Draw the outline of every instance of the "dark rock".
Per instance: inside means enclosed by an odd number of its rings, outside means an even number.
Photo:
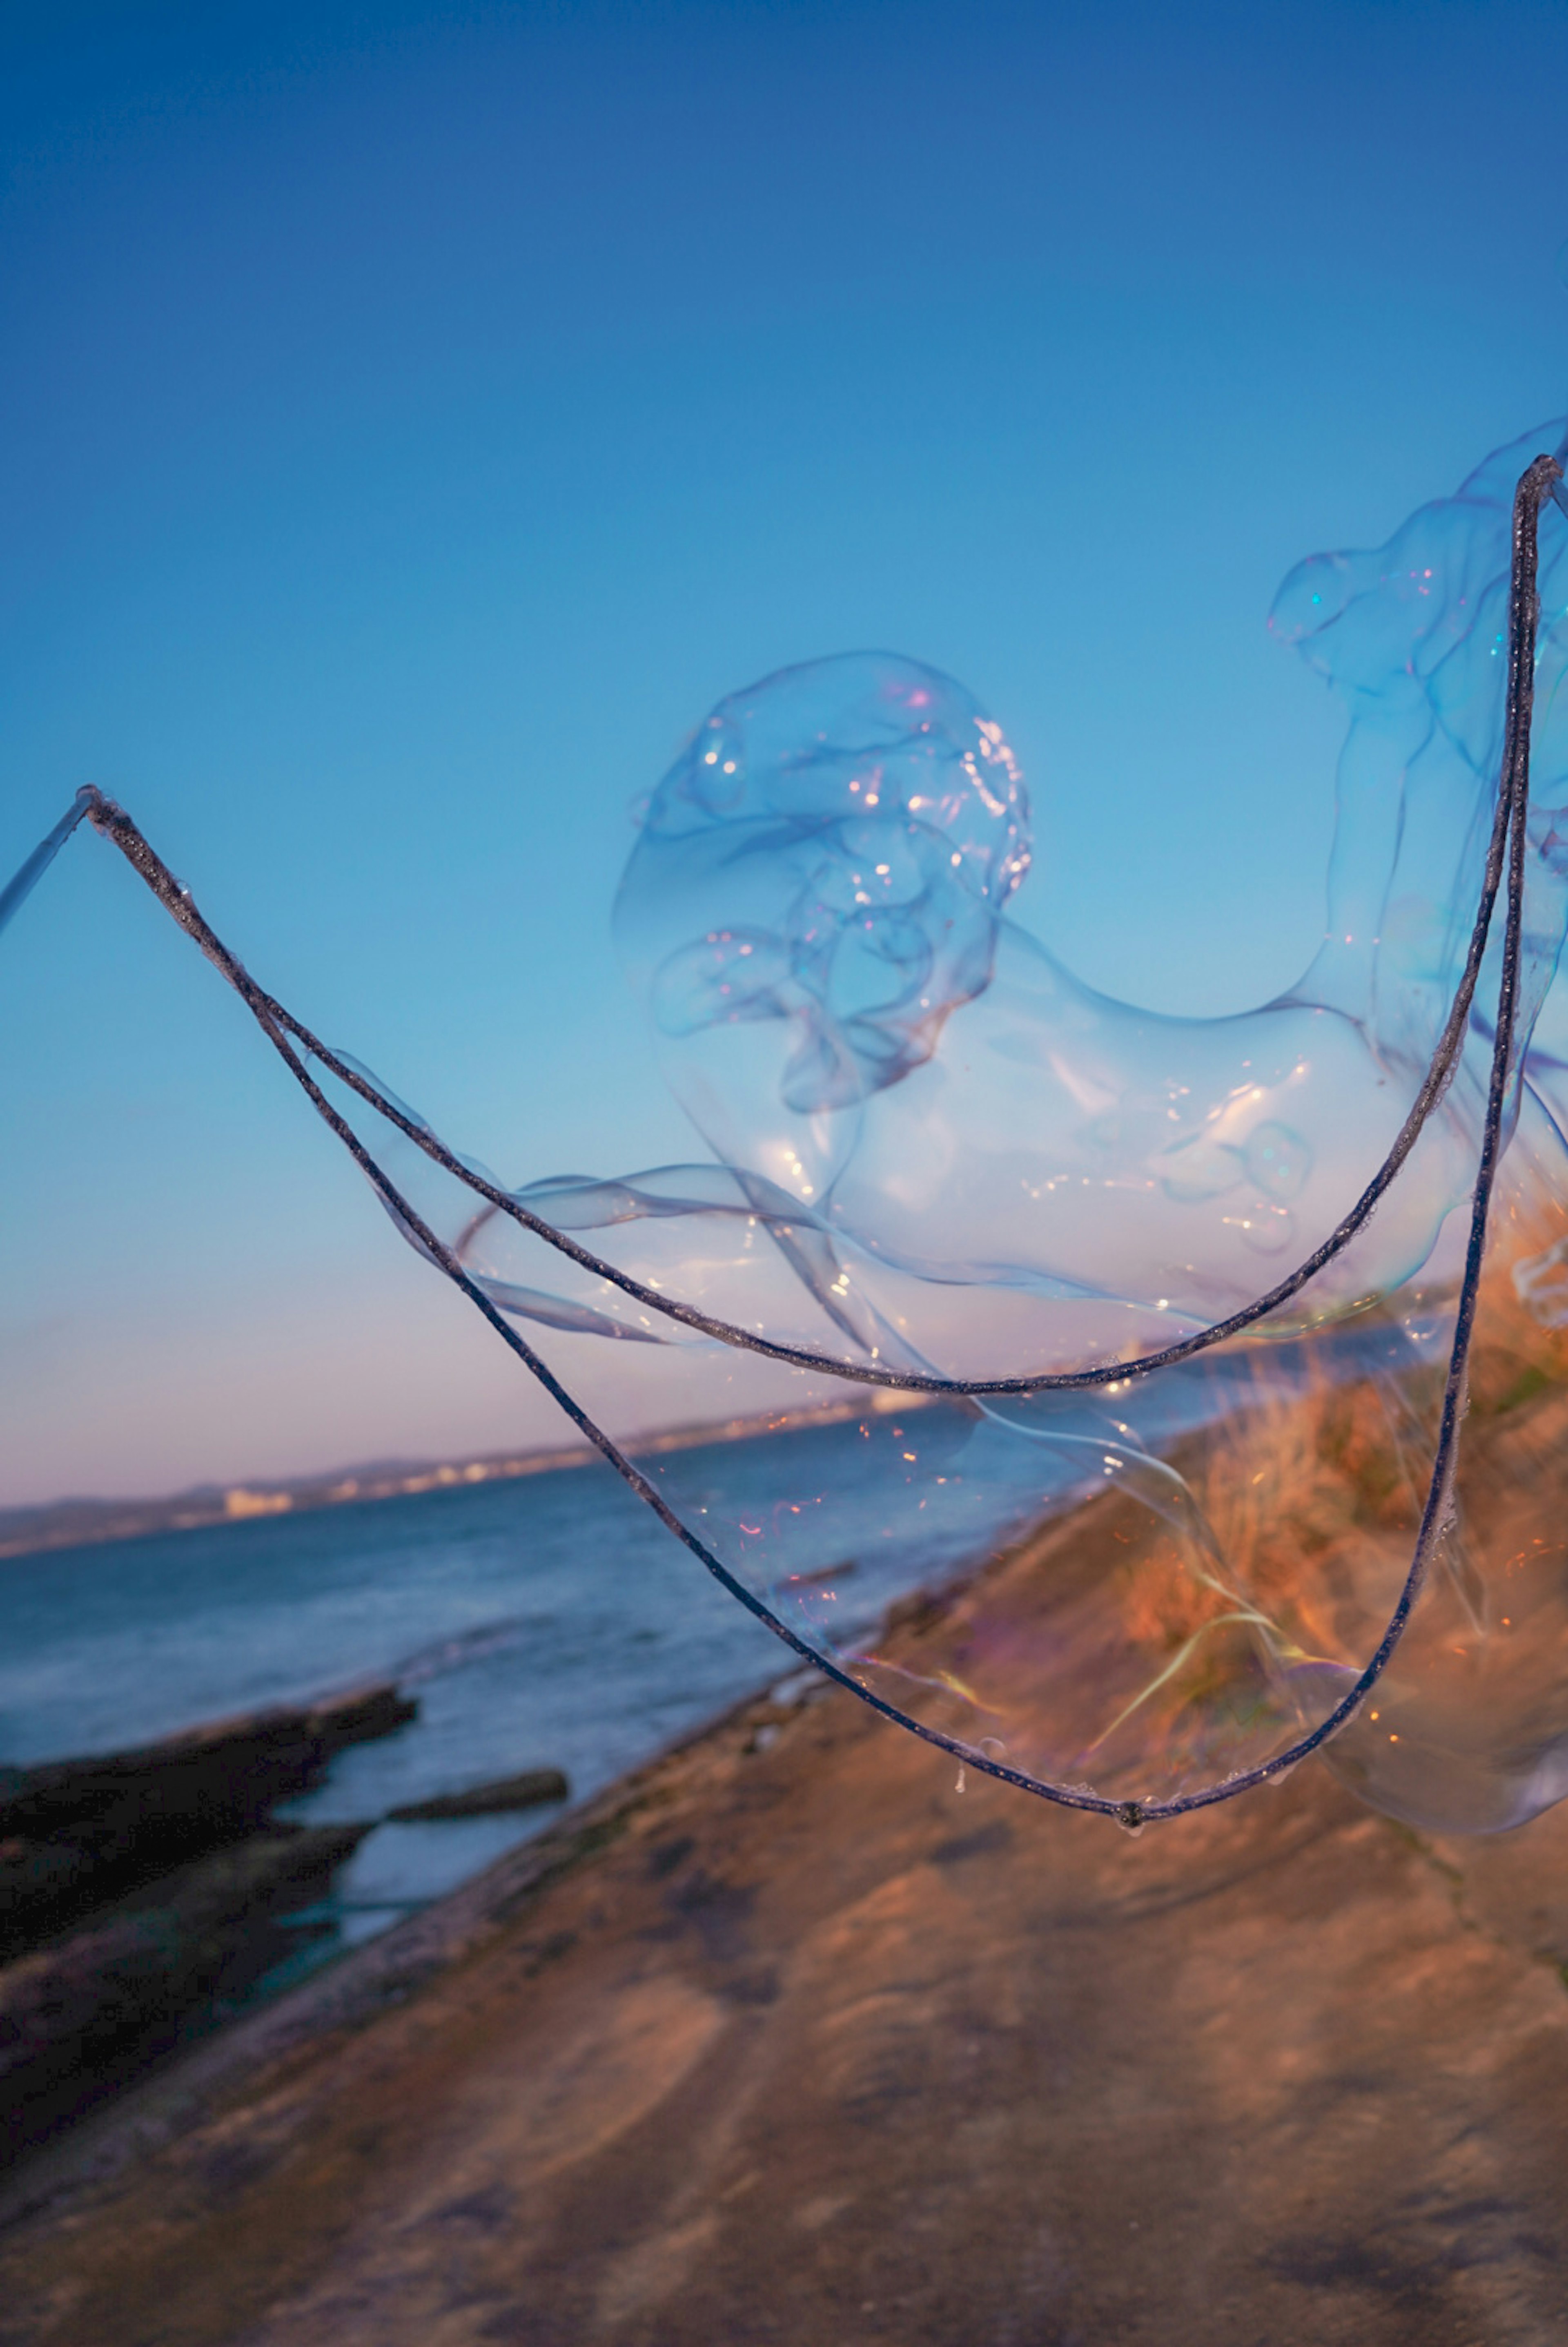
[[[377,1682],[342,1691],[320,1701],[305,1714],[333,1752],[351,1744],[378,1739],[413,1719],[418,1714],[418,1699],[403,1696],[393,1682]]]
[[[390,1733],[415,1716],[418,1705],[391,1684],[380,1683],[346,1691],[311,1706],[277,1708],[226,1719],[138,1749],[0,1771],[0,1962],[102,1905],[211,1850],[257,1833],[269,1822],[273,1803],[310,1789],[341,1747]]]
[[[0,1946],[6,1941],[27,1942],[47,1929],[50,1919],[81,1895],[92,1862],[88,1852],[74,1843],[27,1840],[15,1835],[0,1844]]]
[[[0,2130],[9,2152],[25,2149],[91,2106],[211,2016],[216,2001],[239,1993],[290,1944],[275,1919],[324,1891],[333,1873],[372,1829],[366,1824],[320,1829],[280,1827],[216,1852],[146,1890],[126,1911],[97,1918],[88,1927],[0,1969]]]
[[[500,1814],[569,1799],[569,1779],[558,1769],[545,1768],[529,1771],[459,1792],[395,1808],[388,1812],[389,1822],[420,1822],[453,1819]]]

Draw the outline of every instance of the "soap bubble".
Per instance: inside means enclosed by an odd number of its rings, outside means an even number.
[[[1031,856],[1028,796],[1001,727],[955,682],[911,660],[870,653],[789,669],[720,702],[648,800],[616,904],[616,938],[668,1077],[712,1162],[516,1193],[543,1223],[587,1243],[579,1266],[500,1212],[438,1195],[443,1176],[424,1163],[407,1177],[470,1271],[634,1459],[662,1503],[759,1609],[894,1716],[1028,1783],[1144,1811],[1203,1798],[1297,1747],[1355,1687],[1398,1602],[1422,1524],[1484,1122],[1492,1034],[1482,1014],[1390,1193],[1352,1242],[1264,1320],[1195,1358],[1081,1392],[949,1393],[860,1384],[833,1371],[988,1381],[1111,1368],[1224,1320],[1326,1241],[1377,1171],[1414,1103],[1459,985],[1487,857],[1502,743],[1511,512],[1514,481],[1560,426],[1504,449],[1373,554],[1315,557],[1286,580],[1269,624],[1339,692],[1349,709],[1324,945],[1298,987],[1253,1012],[1211,1020],[1166,1018],[1091,990],[1009,917]],[[1512,1824],[1568,1788],[1568,1566],[1544,1535],[1568,1320],[1568,1184],[1558,1060],[1548,1051],[1516,1087],[1481,1298],[1462,1471],[1412,1627],[1376,1693],[1327,1751],[1367,1799],[1427,1825]],[[1519,1051],[1527,1052],[1564,933],[1568,826],[1568,532],[1545,516]],[[662,1297],[811,1360],[794,1368],[664,1317]],[[676,1417],[734,1432],[720,1489],[709,1451],[663,1433]],[[888,1601],[913,1580],[938,1594],[889,1635]],[[1495,942],[1476,1000],[1495,1001]]]
[[[1542,513],[1532,795],[1522,835],[1514,1025],[1504,1088],[1489,1106],[1504,948],[1495,923],[1456,1054],[1483,895],[1501,868],[1513,487],[1557,425],[1502,449],[1376,551],[1313,557],[1286,579],[1269,623],[1340,695],[1348,710],[1323,945],[1298,986],[1253,1011],[1211,1020],[1163,1017],[1090,989],[1009,917],[1030,863],[1029,799],[1002,729],[957,682],[914,661],[873,652],[790,668],[721,702],[648,799],[616,906],[616,938],[667,1076],[708,1153],[693,1163],[503,1189],[345,1056],[326,1051],[206,936],[206,946],[319,1092],[410,1242],[457,1276],[677,1533],[799,1652],[962,1760],[1132,1824],[1233,1791],[1337,1727],[1327,1760],[1371,1803],[1420,1825],[1487,1831],[1517,1823],[1568,1791],[1568,1545],[1556,1536],[1568,1412],[1568,1008],[1553,982],[1568,916],[1568,530],[1553,507]],[[1503,1143],[1481,1259],[1471,1207]],[[731,1436],[720,1479],[709,1439]]]

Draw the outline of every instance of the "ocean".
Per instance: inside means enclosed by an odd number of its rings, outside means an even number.
[[[799,1669],[794,1655],[728,1595],[601,1460],[534,1475],[22,1556],[0,1564],[8,1629],[0,1663],[0,1760],[23,1763],[133,1746],[229,1713],[308,1697],[365,1679],[392,1678],[419,1700],[419,1717],[394,1736],[343,1752],[318,1789],[285,1812],[316,1823],[382,1818],[388,1809],[537,1767],[563,1768],[575,1801],[586,1797],[731,1703]],[[789,1444],[788,1475],[830,1497],[831,1549],[819,1563],[855,1573],[845,1587],[869,1628],[897,1595],[941,1581],[1016,1520],[1021,1491],[976,1481],[938,1536],[891,1549],[852,1422],[699,1445],[681,1464],[721,1515],[772,1470],[759,1446]],[[558,1815],[551,1807],[505,1817],[377,1827],[337,1878],[330,1901],[301,1918],[318,1928],[299,1960],[311,1964],[450,1890]]]

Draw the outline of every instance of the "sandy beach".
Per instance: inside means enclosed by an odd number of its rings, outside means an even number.
[[[12,2178],[0,2233],[0,2340],[15,2347],[464,2347],[502,2341],[675,2347],[725,2342],[1247,2347],[1306,2341],[1377,2347],[1531,2347],[1562,2338],[1568,2245],[1568,1814],[1494,1841],[1428,1843],[1362,1809],[1323,1771],[1135,1838],[975,1777],[830,1690],[748,1703],[429,1911],[167,2068]]]

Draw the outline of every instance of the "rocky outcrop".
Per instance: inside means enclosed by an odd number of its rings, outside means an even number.
[[[275,1825],[269,1830],[210,1854],[133,1901],[0,1969],[0,2140],[13,2152],[38,2141],[111,2093],[125,2078],[209,2020],[217,2008],[242,1994],[293,1942],[276,1918],[325,1892],[332,1874],[371,1829],[367,1824],[316,1829]]]
[[[559,1769],[541,1768],[453,1793],[397,1807],[388,1812],[389,1821],[402,1823],[448,1820],[502,1814],[568,1799],[570,1789],[567,1778]]]
[[[311,1829],[273,1817],[274,1804],[310,1790],[342,1747],[389,1733],[414,1717],[418,1705],[380,1682],[301,1706],[280,1707],[219,1721],[140,1748],[0,1771],[0,2157],[13,2157],[104,2098],[136,2071],[210,2022],[300,1942],[301,1928],[279,1920],[321,1896],[372,1824]]]
[[[274,1805],[318,1784],[334,1755],[349,1745],[386,1735],[415,1716],[417,1705],[387,1682],[351,1689],[309,1706],[278,1707],[229,1718],[139,1748],[0,1771],[0,1962],[18,1953],[101,1907],[216,1849],[245,1840],[268,1824]]]

